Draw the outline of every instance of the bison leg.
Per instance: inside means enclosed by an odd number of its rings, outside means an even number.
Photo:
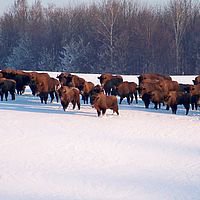
[[[8,99],[8,91],[5,92],[5,98],[7,102]]]
[[[106,109],[102,109],[102,115],[105,115],[106,111]]]
[[[47,103],[48,97],[48,93],[44,95],[44,101],[46,105]]]
[[[44,98],[43,96],[40,96],[41,103],[43,104]]]
[[[123,99],[123,97],[120,97],[120,101],[119,103],[120,105]]]
[[[87,93],[85,97],[86,104],[88,104],[88,100],[89,96]]]
[[[51,100],[50,103],[52,103],[54,99],[54,92],[50,92],[50,96]]]
[[[55,95],[57,103],[59,102],[59,98],[57,92],[55,92]]]
[[[155,106],[154,107],[157,111],[158,107],[158,103],[156,101],[154,104]]]
[[[172,107],[171,105],[172,113],[172,114],[176,114],[177,110],[177,105],[173,105]]]
[[[101,111],[97,110],[98,117],[100,117],[101,113]]]
[[[118,108],[118,106],[117,106],[113,108],[113,113],[116,112],[117,114],[118,115],[119,115]]]
[[[133,101],[133,94],[131,94],[130,97],[130,103],[134,102]]]
[[[78,110],[80,110],[80,102],[77,102]]]
[[[82,99],[85,105],[85,95],[83,93],[82,98]]]
[[[1,93],[1,101],[3,101],[3,93]]]
[[[137,92],[134,93],[136,104],[138,104]]]
[[[186,115],[188,115],[190,107],[190,105],[188,104],[184,104],[184,106],[186,110]]]
[[[143,103],[145,104],[145,108],[149,108],[150,102],[151,101],[147,100]]]
[[[128,94],[127,98],[127,102],[130,106],[130,96]]]
[[[12,100],[15,100],[15,93],[11,93]]]
[[[63,107],[64,112],[67,108],[69,104],[69,102],[61,102],[61,103]]]
[[[95,107],[95,109],[97,110],[98,118],[101,114],[101,109],[99,107]]]
[[[76,103],[77,102],[73,101],[71,102],[73,106],[73,111],[75,109]]]

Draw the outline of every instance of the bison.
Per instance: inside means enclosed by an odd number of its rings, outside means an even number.
[[[101,74],[101,76],[97,78],[99,79],[101,84],[104,89],[106,94],[109,95],[111,94],[111,91],[121,83],[123,82],[123,80],[122,76],[118,75],[115,76],[111,74]]]
[[[120,103],[119,101],[120,105],[122,101],[126,96],[128,104],[132,103],[133,101],[133,96],[134,94],[136,103],[138,103],[137,94],[137,84],[135,82],[131,82],[125,81],[121,83],[115,88],[116,96],[117,94],[120,98]]]
[[[56,98],[57,103],[59,98],[58,99],[58,95],[56,89],[59,87],[60,83],[57,79],[51,77],[49,80],[48,85],[48,91],[50,95],[51,99],[51,104],[53,102],[54,98],[54,93]]]
[[[4,77],[8,79],[12,79],[16,81],[16,86],[17,94],[22,95],[24,93],[25,89],[26,86],[29,85],[30,81],[30,77],[28,72],[25,72],[21,70],[7,69],[3,70],[1,72],[3,76]]]
[[[88,105],[88,99],[91,95],[91,93],[94,87],[94,84],[91,82],[89,82],[85,81],[83,89],[81,93],[83,98],[84,104],[87,103]]]
[[[161,92],[160,93],[162,92],[162,88],[160,87],[159,82],[154,83],[156,82],[153,81],[152,83],[152,81],[146,82],[146,81],[140,85],[139,91],[140,91],[139,93],[140,99],[141,97],[145,105],[145,108],[149,108],[149,105],[151,101],[152,95],[151,97],[152,92],[157,91]],[[156,104],[155,107],[156,109]]]
[[[84,86],[85,81],[86,80],[76,75],[72,75],[71,73],[63,72],[61,74],[57,76],[57,77],[62,85],[64,86],[75,87],[79,89],[81,91],[82,91]]]
[[[35,91],[33,92],[32,90],[32,93],[34,93],[40,97],[41,103],[45,102],[45,104],[47,104],[49,89],[49,85],[50,77],[48,73],[43,73],[31,72],[30,75],[32,87],[29,88],[34,88]]]
[[[61,104],[63,108],[64,112],[66,110],[70,102],[71,104],[72,102],[73,108],[74,110],[76,105],[77,105],[79,110],[80,110],[80,93],[78,89],[74,87],[62,86],[58,89],[58,93],[60,98]]]
[[[187,93],[174,91],[170,91],[167,96],[165,96],[164,100],[166,104],[170,107],[171,107],[173,115],[174,114],[176,114],[177,110],[177,106],[179,105],[183,105],[185,107],[186,111],[186,115],[188,114],[190,107],[190,94]]]
[[[199,104],[200,96],[200,84],[197,85],[190,85],[189,92],[190,90],[191,100],[192,109],[193,111],[195,107],[196,111]]]
[[[138,77],[139,85],[140,87],[140,85],[145,79],[158,80],[172,80],[170,76],[164,75],[153,73],[148,73],[150,74],[146,73],[148,74],[143,74]]]
[[[150,101],[155,105],[154,108],[157,109],[158,109],[158,105],[160,110],[161,106],[161,103],[164,103],[164,93],[162,91],[158,90],[155,90],[151,92],[150,97]]]
[[[112,95],[111,96],[107,96],[101,92],[100,93],[96,93],[98,94],[92,96],[92,102],[91,100],[92,107],[94,107],[97,111],[98,116],[100,116],[102,112],[102,116],[103,115],[105,114],[107,109],[109,109],[113,110],[113,113],[117,112],[117,115],[119,115],[117,99],[117,97]]]
[[[177,81],[167,80],[161,80],[159,84],[162,89],[162,90],[165,94],[166,95],[171,91],[179,91],[179,85]]]
[[[3,101],[3,97],[5,93],[5,98],[7,102],[8,99],[8,92],[10,92],[12,100],[15,100],[15,93],[16,85],[16,81],[15,81],[11,79],[9,79],[1,78],[0,81],[0,91],[1,101]]]

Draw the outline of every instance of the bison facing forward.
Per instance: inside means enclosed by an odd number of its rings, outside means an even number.
[[[118,108],[117,98],[115,96],[111,95],[112,96],[107,96],[101,92],[102,93],[97,94],[92,96],[92,100],[91,103],[92,105],[97,111],[98,116],[100,116],[102,111],[102,115],[104,115],[105,114],[107,109],[109,109],[113,110],[113,113],[117,112],[117,115],[119,115]]]
[[[61,104],[63,107],[64,112],[67,108],[70,102],[71,104],[72,102],[73,108],[74,110],[76,105],[77,105],[79,110],[80,110],[80,93],[78,89],[74,87],[62,86],[58,89],[58,93],[61,101]]]

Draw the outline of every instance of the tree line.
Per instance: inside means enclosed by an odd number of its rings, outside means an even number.
[[[9,10],[0,17],[0,65],[2,69],[8,67],[16,69],[31,70],[66,71],[72,72],[95,73],[109,72],[123,74],[139,74],[147,72],[155,72],[165,74],[200,74],[200,2],[193,0],[170,0],[168,4],[162,7],[153,7],[144,5],[132,0],[105,0],[98,3],[82,4],[75,6],[69,6],[60,8],[52,5],[43,8],[41,0],[37,0],[30,6],[26,0],[15,0]]]

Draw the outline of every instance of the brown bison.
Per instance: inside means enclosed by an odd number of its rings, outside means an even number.
[[[25,72],[21,70],[7,69],[3,70],[1,72],[3,76],[4,77],[8,79],[12,79],[16,81],[16,86],[17,94],[18,94],[22,95],[24,92],[27,85],[29,85],[30,81],[30,77],[28,72]]]
[[[62,85],[66,86],[67,82],[66,84],[67,79],[65,78],[67,77],[69,73],[65,72],[62,72],[59,76],[58,74],[56,78],[58,78],[61,84]]]
[[[122,76],[118,75],[115,76],[111,74],[101,74],[101,76],[97,78],[99,79],[101,84],[104,89],[106,94],[109,95],[111,94],[111,91],[121,83],[123,82],[123,80]]]
[[[140,84],[138,87],[138,92],[140,97],[142,97],[142,94],[141,94],[145,87],[146,90],[146,87],[148,91],[150,90],[152,91],[156,89],[160,89],[161,91],[161,88],[159,84],[160,84],[160,81],[158,80],[148,79],[144,79]],[[147,87],[148,85],[148,89]]]
[[[149,108],[149,107],[151,100],[152,95],[151,97],[151,95],[153,91],[159,91],[160,93],[162,92],[162,88],[160,87],[159,82],[151,81],[146,82],[145,80],[145,82],[141,84],[139,89],[139,93],[140,99],[141,97],[145,105],[145,108]],[[156,109],[156,106],[155,107]]]
[[[8,92],[10,92],[12,100],[15,100],[15,93],[16,85],[16,81],[15,81],[11,79],[9,79],[1,78],[0,81],[0,91],[1,101],[3,101],[3,96],[5,95],[6,102],[8,99]]]
[[[189,92],[190,90],[191,100],[192,110],[194,110],[194,108],[197,110],[199,104],[200,98],[200,84],[196,85],[190,85]]]
[[[140,85],[145,79],[158,80],[172,80],[170,76],[164,75],[153,73],[148,73],[150,74],[146,73],[148,74],[143,74],[138,77],[139,85],[140,87]]]
[[[96,85],[95,85],[91,92],[91,95],[98,94],[96,93],[104,92],[104,91],[103,87],[98,84]]]
[[[41,103],[45,102],[45,104],[47,104],[49,89],[49,85],[50,77],[48,73],[43,73],[31,72],[30,75],[32,87],[29,88],[34,88],[34,90],[36,90],[31,92],[34,93],[40,97]]]
[[[174,114],[176,114],[177,110],[177,106],[179,105],[183,105],[185,107],[186,111],[186,115],[188,114],[190,107],[190,94],[187,93],[174,91],[170,91],[167,96],[165,96],[164,100],[166,104],[170,107],[171,107],[173,115]]]
[[[50,95],[51,99],[50,103],[51,102],[52,103],[54,99],[54,93],[56,98],[57,103],[59,101],[58,98],[59,100],[58,95],[56,89],[59,87],[60,83],[57,79],[51,77],[49,80],[48,85],[48,91]]]
[[[179,85],[177,81],[165,80],[161,80],[159,84],[162,89],[162,90],[166,95],[171,91],[179,91]]]
[[[161,103],[164,103],[164,93],[162,91],[158,90],[155,90],[151,92],[150,97],[150,101],[155,105],[154,108],[157,109],[158,109],[158,105],[160,110],[161,106]]]
[[[79,89],[81,91],[82,91],[84,86],[85,80],[82,78],[76,75],[72,75],[71,73],[63,72],[61,74],[57,76],[57,77],[62,85],[64,86],[75,87]]]
[[[64,112],[66,110],[70,102],[71,104],[72,102],[73,108],[74,110],[76,105],[77,105],[79,110],[80,110],[80,93],[78,89],[74,87],[62,86],[58,89],[58,93],[60,98],[61,104],[63,108]]]
[[[194,85],[196,85],[200,84],[200,76],[199,74],[196,78],[195,76],[195,80],[193,80]]]
[[[98,116],[100,116],[102,111],[102,115],[104,115],[105,114],[107,109],[109,109],[113,110],[113,113],[117,112],[117,115],[119,115],[117,99],[116,96],[110,95],[112,96],[107,96],[101,92],[97,94],[92,96],[92,103],[91,101],[92,107],[94,107],[97,111]]]
[[[117,94],[120,98],[120,103],[119,101],[120,105],[122,101],[124,98],[127,98],[128,105],[129,104],[133,102],[133,98],[135,97],[136,104],[137,102],[138,104],[137,93],[137,84],[135,82],[131,82],[125,81],[121,83],[115,88],[116,96]],[[133,96],[134,94],[134,97]]]
[[[88,105],[88,99],[91,95],[91,93],[94,87],[94,84],[91,82],[89,82],[85,81],[84,86],[82,92],[81,92],[84,103],[84,104],[87,103]]]

